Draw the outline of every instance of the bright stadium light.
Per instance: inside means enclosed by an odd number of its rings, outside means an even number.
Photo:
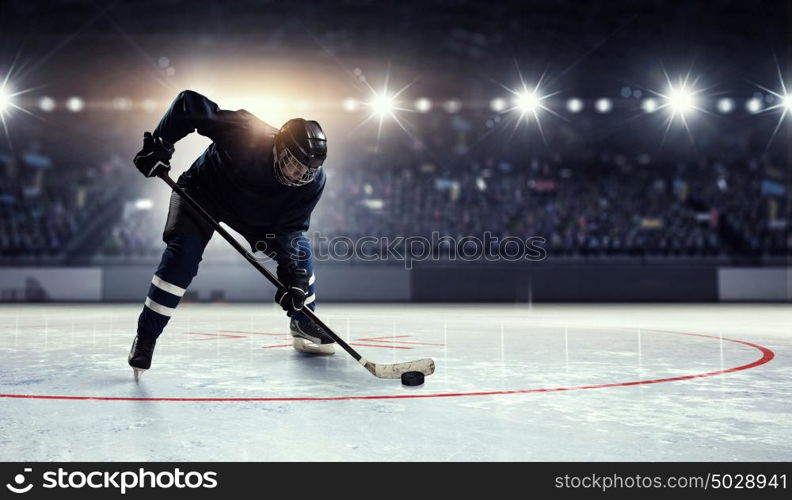
[[[505,99],[501,98],[495,98],[490,101],[490,109],[495,112],[500,112],[504,111],[507,107],[507,103]]]
[[[247,110],[263,119],[265,122],[279,126],[284,123],[293,116],[294,109],[288,112],[284,111],[287,105],[296,107],[296,102],[292,104],[282,96],[274,95],[248,95],[239,100],[240,107]],[[217,98],[225,103],[227,98],[223,95]],[[157,107],[161,109],[162,103],[160,102]]]
[[[658,108],[658,103],[656,99],[652,98],[647,98],[642,101],[641,106],[644,112],[649,113],[654,113]]]
[[[694,93],[683,84],[677,87],[671,86],[669,87],[666,99],[672,115],[677,116],[675,115],[683,116],[691,111],[695,108]]]
[[[595,108],[598,112],[603,113],[607,113],[611,111],[613,106],[612,100],[607,98],[599,98],[595,103]]]
[[[124,97],[118,97],[113,100],[112,104],[114,109],[121,111],[129,111],[132,107],[132,103],[131,99]]]
[[[69,98],[66,103],[67,109],[72,112],[79,112],[83,110],[85,106],[84,101],[79,97],[74,96]]]
[[[536,128],[544,143],[547,144],[542,122],[542,118],[548,113],[557,117],[562,117],[550,107],[550,98],[560,93],[560,91],[548,92],[543,85],[546,76],[543,72],[535,82],[527,82],[515,60],[515,64],[519,78],[519,85],[513,88],[498,82],[500,86],[511,94],[508,101],[495,100],[491,101],[490,106],[493,111],[499,111],[503,105],[509,106],[502,112],[509,112],[514,124],[512,135],[522,123],[535,123]],[[494,124],[497,120],[489,123]]]
[[[359,104],[360,104],[357,100],[350,98],[348,98],[343,101],[342,106],[345,112],[354,112],[358,110],[359,108]]]
[[[6,89],[5,85],[0,87],[0,114],[4,114],[8,111],[11,106],[12,102],[12,97],[10,92]]]
[[[375,94],[370,101],[369,104],[374,114],[380,117],[394,116],[395,105],[393,96],[388,94],[383,93],[381,94]]]
[[[414,105],[416,111],[423,113],[429,112],[432,108],[432,102],[427,98],[420,98],[415,101]]]
[[[776,126],[773,131],[767,144],[768,149],[781,129],[782,124],[786,118],[787,114],[792,113],[792,93],[788,92],[788,86],[781,72],[781,68],[776,60],[776,68],[778,79],[778,85],[775,90],[756,84],[758,88],[766,92],[769,99],[768,102],[774,102],[764,110],[761,101],[757,96],[749,100],[746,104],[746,108],[753,114],[761,112],[770,112],[778,109],[780,112]]]
[[[694,111],[707,114],[710,113],[699,105],[700,100],[699,96],[708,89],[696,88],[700,78],[692,76],[690,72],[679,76],[675,83],[667,72],[663,70],[666,84],[664,91],[646,89],[658,98],[657,110],[665,109],[665,126],[662,140],[664,144],[673,124],[681,124],[685,129],[690,140],[694,141],[689,122]]]
[[[227,96],[229,97],[224,96],[223,99],[224,107],[233,110],[242,109],[246,107],[246,100],[244,97],[234,96],[235,97]]]
[[[28,89],[17,91],[9,84],[7,75],[4,81],[0,76],[0,122],[2,122],[2,127],[8,138],[8,130],[5,118],[14,110],[21,111],[28,114],[32,113],[23,107],[21,103],[16,100],[16,97],[31,91],[33,89]]]
[[[15,98],[17,94],[4,82],[0,80],[0,116],[4,116],[11,112],[12,108],[21,109],[15,102]]]
[[[145,198],[140,198],[142,199],[137,199],[134,203],[134,207],[138,210],[151,210],[154,205],[153,200]]]
[[[156,101],[152,99],[145,99],[142,103],[142,107],[146,112],[150,113],[156,111],[158,105]]]
[[[787,112],[792,112],[792,94],[785,94],[784,97],[782,101],[784,106],[785,107]]]
[[[732,112],[734,108],[734,103],[733,99],[727,98],[722,98],[717,101],[717,108],[719,112],[723,114],[727,114]]]
[[[41,110],[45,112],[51,112],[56,108],[56,104],[53,98],[45,96],[38,100],[38,105]]]
[[[281,111],[285,108],[287,103],[283,98],[276,96],[268,96],[260,101],[262,106],[269,111]]]
[[[13,77],[14,64],[13,64],[6,75],[0,75],[0,123],[9,147],[13,150],[12,140],[9,134],[8,122],[6,118],[14,110],[23,112],[27,114],[32,114],[29,110],[23,107],[22,103],[16,101],[17,96],[33,91],[31,88],[19,90],[15,88]]]
[[[566,106],[567,110],[572,113],[576,113],[580,112],[583,108],[583,103],[581,99],[577,98],[572,98],[567,101]]]
[[[762,104],[761,99],[755,97],[750,99],[746,103],[746,108],[749,113],[754,114],[759,113],[762,109]]]
[[[11,101],[11,94],[4,85],[0,87],[0,104],[3,110],[10,105]]]
[[[412,86],[418,80],[416,79],[395,91],[389,87],[390,77],[390,70],[384,75],[384,83],[381,90],[377,90],[371,86],[368,79],[363,77],[362,71],[360,71],[360,80],[367,88],[369,92],[369,99],[360,103],[369,109],[368,116],[357,126],[362,126],[371,121],[377,122],[377,137],[376,147],[378,148],[382,130],[385,120],[392,121],[405,133],[414,140],[415,140],[407,125],[410,123],[400,116],[400,112],[407,112],[414,111],[413,107],[404,107],[400,96]]]
[[[451,99],[443,103],[443,107],[446,112],[450,114],[458,113],[462,109],[462,105],[460,101],[455,99]]]
[[[534,91],[525,91],[518,94],[514,101],[515,107],[523,114],[531,113],[532,114],[536,112],[539,106],[539,102],[541,99],[537,94],[536,88]]]

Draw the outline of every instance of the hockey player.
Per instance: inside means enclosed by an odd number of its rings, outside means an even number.
[[[255,251],[263,251],[277,261],[277,276],[287,289],[277,291],[275,298],[290,318],[290,329],[295,350],[313,354],[334,354],[334,340],[301,313],[303,307],[314,309],[316,302],[311,247],[303,232],[309,228],[310,216],[322,193],[326,178],[321,167],[327,155],[326,136],[317,122],[298,118],[288,120],[278,131],[246,111],[221,110],[218,105],[198,93],[187,90],[178,95],[153,132],[144,134],[143,147],[133,161],[138,170],[149,178],[168,171],[175,143],[194,131],[214,141],[176,182],[216,220],[224,222],[244,237]],[[137,332],[128,359],[137,380],[142,372],[150,367],[156,342],[197,271],[204,250],[214,230],[176,194],[172,193],[163,238],[167,245],[152,280],[137,326]]]

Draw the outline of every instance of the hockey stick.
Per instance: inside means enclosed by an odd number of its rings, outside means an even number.
[[[403,373],[414,371],[420,372],[427,376],[432,374],[435,369],[434,360],[427,358],[408,362],[392,364],[382,364],[369,361],[364,358],[336,334],[323,322],[319,319],[311,309],[306,307],[301,310],[313,323],[324,330],[338,344],[360,364],[376,377],[389,379],[400,378]],[[284,285],[235,239],[217,222],[170,177],[167,172],[163,172],[160,176],[172,189],[210,224],[217,232],[278,289],[283,289]]]

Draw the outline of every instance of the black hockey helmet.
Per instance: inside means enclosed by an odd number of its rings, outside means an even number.
[[[305,185],[315,179],[327,155],[327,142],[325,134],[318,122],[301,118],[295,118],[286,122],[281,128],[275,138],[275,150],[274,169],[277,180],[282,184],[293,187]]]

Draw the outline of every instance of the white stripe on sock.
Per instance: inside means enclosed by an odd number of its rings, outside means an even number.
[[[315,281],[315,276],[313,273],[309,279],[308,285],[311,286]]]
[[[147,296],[144,303],[146,307],[147,307],[153,311],[164,316],[170,317],[175,311],[175,308],[166,307],[152,300]]]
[[[164,291],[176,296],[181,297],[186,293],[186,289],[177,286],[167,282],[162,279],[158,276],[154,275],[151,282],[154,285],[158,288]]]

